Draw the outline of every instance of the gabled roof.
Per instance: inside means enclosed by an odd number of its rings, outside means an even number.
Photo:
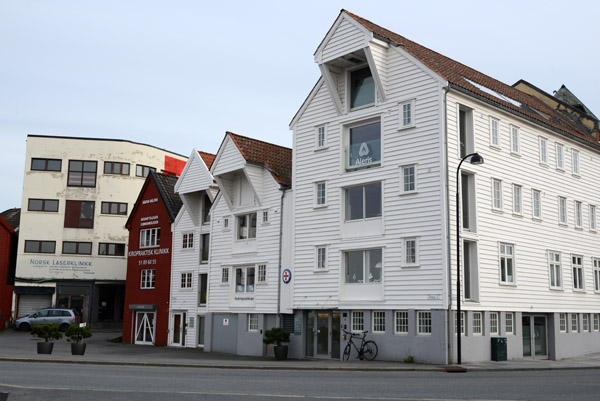
[[[498,105],[511,111],[516,112],[536,122],[572,136],[588,144],[600,147],[600,143],[593,138],[580,131],[569,121],[542,102],[527,94],[458,62],[451,59],[371,22],[342,8],[341,12],[346,14],[356,20],[376,37],[406,51],[448,82],[452,86]]]
[[[201,151],[198,151],[198,153],[203,160],[209,170],[211,167],[213,162],[214,162],[216,155]]]
[[[246,162],[262,166],[270,172],[277,183],[283,186],[291,187],[292,163],[292,149],[273,144],[250,138],[238,135],[228,131],[226,133],[236,145]]]
[[[12,208],[4,211],[0,213],[0,216],[11,226],[14,231],[18,231],[18,230],[20,223],[20,219],[21,209],[19,208]]]
[[[152,171],[150,171],[141,189],[137,199],[125,225],[126,228],[129,228],[132,217],[139,205],[143,195],[150,182],[154,182],[161,198],[162,203],[165,207],[171,221],[172,223],[174,221],[183,204],[179,196],[174,191],[175,185],[179,177],[177,177]]]

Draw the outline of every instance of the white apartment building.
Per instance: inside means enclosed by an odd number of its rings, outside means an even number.
[[[128,233],[124,225],[148,173],[152,170],[178,175],[185,165],[186,157],[148,145],[124,140],[72,137],[28,135],[23,190],[21,222],[16,270],[14,307],[18,316],[52,305],[77,309],[82,315],[84,321],[109,324],[122,322],[126,272]]]
[[[338,359],[346,338],[342,331],[369,331],[368,337],[379,345],[379,359],[402,360],[412,355],[417,362],[446,363],[457,361],[455,323],[457,301],[462,306],[462,361],[490,360],[492,337],[506,337],[508,359],[536,357],[556,359],[600,350],[600,245],[597,229],[597,209],[600,196],[597,174],[600,168],[600,143],[572,121],[536,97],[498,81],[342,9],[314,55],[322,75],[289,125],[294,134],[293,183],[293,304],[295,320],[292,355]],[[462,295],[456,300],[456,192],[461,193],[461,249]],[[460,161],[476,151],[486,163],[472,166],[467,157],[455,181]]]

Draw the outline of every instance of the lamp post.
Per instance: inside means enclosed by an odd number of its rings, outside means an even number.
[[[462,363],[461,336],[462,323],[461,320],[461,270],[460,247],[460,189],[459,185],[460,171],[460,167],[464,161],[470,158],[469,162],[474,165],[484,164],[484,160],[482,156],[477,153],[471,153],[462,158],[457,168],[456,179],[456,216],[457,258],[457,277],[456,282],[457,288],[456,292],[457,294],[457,313],[456,317],[457,325],[457,361],[459,365]]]

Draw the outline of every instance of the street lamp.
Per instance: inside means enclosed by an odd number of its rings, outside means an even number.
[[[460,169],[461,166],[464,161],[470,158],[469,162],[474,165],[484,164],[484,160],[482,156],[477,153],[471,153],[462,158],[457,168],[456,179],[456,216],[457,256],[457,277],[456,281],[457,285],[457,313],[456,317],[457,325],[457,361],[460,366],[462,361],[461,352],[461,331],[462,327],[461,316],[461,271],[460,248],[460,191],[459,187]]]

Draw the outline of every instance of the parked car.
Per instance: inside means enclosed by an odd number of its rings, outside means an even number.
[[[62,308],[45,308],[31,314],[20,318],[15,321],[15,327],[22,331],[29,331],[32,326],[41,325],[48,323],[58,323],[60,331],[65,331],[73,324],[80,323],[80,318],[78,312],[72,309]]]

